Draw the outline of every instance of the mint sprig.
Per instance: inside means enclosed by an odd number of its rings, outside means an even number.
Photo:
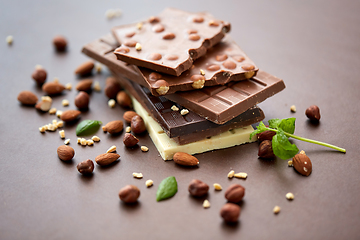
[[[266,127],[264,123],[260,122],[256,129],[250,135],[250,140],[254,135],[268,130],[276,132],[276,134],[272,140],[272,148],[275,155],[282,159],[287,159],[291,158],[296,155],[299,150],[295,144],[291,144],[288,138],[291,137],[303,141],[320,145],[331,148],[344,153],[346,152],[346,149],[342,148],[326,143],[293,135],[295,128],[295,122],[296,118],[292,118],[280,119],[275,118],[269,120],[269,127]]]

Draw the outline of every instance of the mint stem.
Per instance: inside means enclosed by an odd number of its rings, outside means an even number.
[[[284,133],[285,135],[289,137],[303,141],[320,145],[334,149],[341,152],[346,153],[346,149],[342,148],[326,143],[310,139],[298,136],[285,132]],[[269,130],[273,131],[278,132],[278,130],[270,128],[266,128]]]

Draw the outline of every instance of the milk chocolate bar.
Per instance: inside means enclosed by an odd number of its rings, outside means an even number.
[[[242,80],[251,78],[255,75],[258,69],[255,65],[249,58],[231,38],[228,34],[220,43],[209,49],[205,55],[195,61],[190,69],[184,72],[179,76],[175,76],[159,73],[143,67],[136,67],[134,68],[145,81],[147,87],[151,92],[155,96],[171,94],[180,91],[187,91],[196,89],[200,89],[207,86],[224,85],[229,82]],[[166,89],[160,87],[166,85]]]
[[[216,19],[207,13],[191,13],[171,8],[167,8],[156,17],[152,17],[146,21],[128,25],[116,27],[112,29],[113,34],[117,40],[122,45],[118,48],[114,52],[119,60],[125,61],[125,62],[171,75],[178,76],[192,66],[194,60],[206,54],[207,49],[210,48],[220,41],[230,29],[230,24]]]
[[[182,145],[177,144],[174,140],[168,137],[162,130],[160,126],[148,113],[136,99],[133,99],[133,105],[135,110],[144,120],[148,133],[161,156],[165,160],[171,160],[176,152],[185,152],[192,155],[194,154],[201,153],[213,150],[226,148],[247,143],[253,142],[257,140],[256,135],[250,140],[250,135],[254,130],[251,125],[239,128],[234,129],[227,131],[215,136],[198,141]]]
[[[120,73],[113,71],[113,75],[117,78],[121,85],[124,86],[127,91],[136,98],[147,111],[160,125],[165,133],[176,142],[181,145],[211,137],[227,131],[233,129],[242,127],[256,123],[264,119],[264,113],[259,107],[253,107],[238,116],[230,121],[222,125],[219,125],[209,121],[191,111],[185,115],[181,115],[180,111],[184,108],[183,107],[163,97],[159,97],[153,96],[147,88],[143,87],[136,83],[123,77]],[[174,105],[178,109],[176,110],[171,109]]]
[[[258,103],[262,102],[267,98],[279,92],[285,88],[284,82],[280,79],[269,74],[263,71],[259,70],[256,77],[250,79],[237,82],[231,82],[225,85],[221,86],[206,87],[200,90],[196,90],[185,92],[179,92],[164,96],[173,101],[203,117],[217,124],[223,124],[239,115]],[[116,40],[110,35],[108,35],[83,46],[84,53],[130,79],[135,82],[142,82],[142,86],[146,86],[146,81],[133,69],[137,66],[129,65],[116,59],[112,51],[117,44]]]

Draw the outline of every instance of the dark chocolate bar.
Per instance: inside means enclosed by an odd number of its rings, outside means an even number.
[[[148,68],[153,70],[171,75],[178,76],[192,66],[194,60],[206,54],[207,49],[210,48],[220,41],[230,29],[230,24],[216,19],[207,13],[191,13],[171,8],[167,8],[156,17],[151,17],[149,20],[133,24],[116,27],[112,29],[113,34],[118,42],[122,44],[115,52],[118,59],[134,65]]]
[[[206,87],[200,90],[196,90],[185,92],[179,92],[164,96],[203,117],[217,124],[223,124],[239,115],[258,103],[262,102],[267,98],[279,92],[285,88],[284,82],[280,79],[269,74],[263,71],[259,70],[256,77],[238,82],[231,82],[222,86]],[[116,59],[111,50],[116,45],[116,41],[109,34],[84,46],[83,51],[85,54],[106,65],[117,72],[137,83],[142,82],[146,87],[146,81],[133,69],[137,66],[129,65]]]
[[[112,71],[114,75],[120,83],[130,94],[134,96],[147,111],[160,125],[168,136],[181,145],[200,140],[217,135],[221,133],[229,130],[246,126],[256,123],[264,119],[264,113],[259,107],[253,107],[238,116],[225,124],[221,125],[216,124],[205,119],[190,111],[189,113],[183,116],[180,112],[183,108],[183,107],[163,97],[159,97],[153,96],[147,88],[143,87],[138,84],[127,79],[116,71]],[[173,105],[177,107],[177,111],[172,110]]]
[[[196,89],[200,89],[207,86],[223,85],[229,82],[242,80],[251,78],[255,75],[258,69],[255,65],[233,40],[228,34],[220,43],[209,49],[205,55],[195,61],[190,69],[184,72],[179,77],[166,74],[159,73],[143,67],[137,67],[133,68],[145,79],[146,86],[151,92],[155,96],[171,94],[180,91],[187,91]],[[166,89],[162,89],[161,86],[166,86]]]

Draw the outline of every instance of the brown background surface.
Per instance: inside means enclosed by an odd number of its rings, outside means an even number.
[[[0,120],[0,239],[172,239],[360,239],[360,206],[359,116],[360,62],[360,1],[177,1],[55,1],[31,1],[0,1],[0,82],[1,109]],[[77,153],[73,162],[68,164],[59,160],[55,149],[63,143],[57,132],[40,134],[37,128],[55,119],[53,115],[39,113],[32,108],[21,106],[15,98],[21,90],[30,90],[42,95],[30,77],[35,65],[40,63],[48,72],[48,81],[57,76],[63,84],[70,82],[75,86],[79,79],[73,73],[76,66],[88,58],[80,52],[82,45],[108,33],[112,26],[129,23],[158,14],[166,5],[190,11],[209,11],[219,18],[232,22],[231,35],[260,68],[284,79],[287,89],[261,104],[267,119],[275,118],[296,117],[296,134],[342,146],[348,150],[344,155],[317,145],[295,141],[299,148],[305,150],[313,162],[313,173],[308,177],[303,177],[287,166],[287,162],[280,159],[268,162],[257,159],[257,143],[197,155],[201,165],[194,169],[181,168],[172,162],[163,162],[147,134],[140,138],[141,144],[149,147],[149,153],[143,153],[138,149],[129,150],[123,147],[122,135],[114,137],[98,132],[101,142],[92,147],[82,147],[76,144],[75,126],[65,126],[66,136]],[[225,188],[232,183],[241,183],[246,189],[240,220],[237,225],[225,225],[219,215],[219,210],[225,202],[224,191],[216,192],[211,188],[208,197],[212,207],[206,210],[202,208],[202,201],[190,197],[187,191],[188,182],[197,177],[210,185],[217,182]],[[115,143],[122,160],[107,169],[96,166],[93,177],[85,178],[76,171],[76,164],[88,158],[93,159]],[[97,119],[105,122],[122,118],[123,109],[118,106],[114,109],[107,108],[107,100],[103,93],[92,92],[90,110],[82,115],[81,119]],[[155,199],[156,189],[161,180],[172,175],[178,180],[178,193],[171,199],[158,203]],[[119,189],[127,184],[136,184],[141,190],[140,202],[134,206],[127,206],[121,203],[117,196]],[[62,34],[69,39],[69,50],[64,54],[56,54],[51,45],[52,36]],[[305,108],[315,103],[320,107],[322,117],[319,126],[311,125],[304,115]],[[54,98],[54,106],[62,110],[61,99],[70,99],[70,109],[74,108],[73,99],[77,92],[73,90]],[[231,168],[248,173],[248,180],[227,179],[226,175]],[[110,8],[121,8],[124,16],[109,21],[105,17],[105,11]],[[102,86],[109,73],[105,71],[101,74],[94,74],[93,79],[100,81]],[[6,45],[5,38],[9,35],[15,36],[13,46]],[[142,172],[145,177],[140,180],[132,178],[132,172]],[[144,183],[148,179],[154,179],[154,186],[147,190]],[[284,197],[287,192],[295,193],[295,199],[290,202]],[[275,205],[282,207],[279,215],[273,215],[272,210]],[[292,115],[289,109],[294,103],[299,111]]]

